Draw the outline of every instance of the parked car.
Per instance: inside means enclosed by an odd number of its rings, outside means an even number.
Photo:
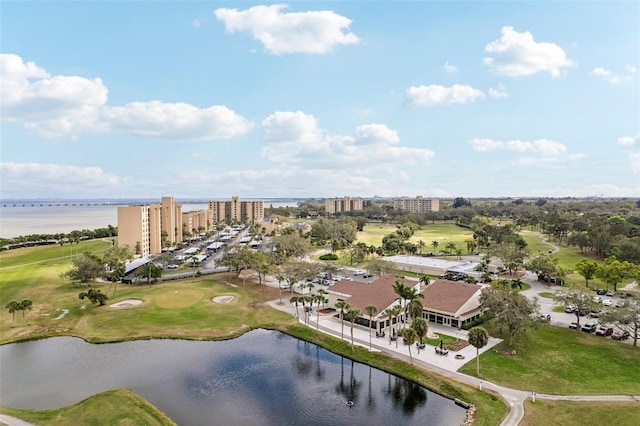
[[[581,330],[585,332],[591,333],[595,332],[595,331],[597,327],[595,323],[591,322],[588,322],[583,325],[582,324]]]
[[[611,306],[613,305],[613,301],[610,299],[606,299],[602,301],[603,306]]]
[[[595,334],[599,336],[607,336],[612,335],[613,331],[613,328],[608,326],[601,325],[596,329]]]
[[[602,310],[595,309],[593,310],[591,310],[590,314],[589,312],[589,317],[594,318],[599,318],[601,311]]]
[[[568,305],[570,306],[566,306],[564,311],[565,313],[569,313],[571,314],[575,312],[576,308],[572,306]]]
[[[625,302],[620,300],[615,302],[614,306],[618,308],[621,308],[625,306]]]
[[[369,278],[374,276],[372,274],[368,272],[364,272],[362,275],[363,278]]]
[[[614,290],[610,290],[605,293],[607,297],[608,296],[611,297],[615,296],[615,292],[616,293]]]
[[[541,314],[540,317],[541,321],[545,322],[549,322],[551,319],[551,318],[550,314]]]
[[[354,276],[362,275],[366,272],[362,270],[360,270],[358,269],[353,272]]]
[[[596,292],[597,295],[605,295],[606,293],[607,292],[603,289],[597,289]]]
[[[593,302],[597,303],[601,303],[603,299],[601,298],[603,297],[594,296],[593,298]]]
[[[630,336],[629,332],[625,331],[616,331],[610,336],[615,340],[624,340],[630,337]]]
[[[178,269],[179,267],[179,265],[173,264],[169,264],[168,266],[167,264],[167,269]]]
[[[569,324],[569,328],[572,329],[577,329],[578,327],[578,326],[577,322],[572,322]]]
[[[628,293],[624,293],[624,292],[620,294],[620,297],[624,299],[630,296],[629,295]]]

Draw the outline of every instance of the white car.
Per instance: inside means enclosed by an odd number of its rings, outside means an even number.
[[[598,296],[594,296],[596,297],[593,297],[593,302],[597,303],[601,303],[602,302],[602,298]]]
[[[606,299],[602,301],[603,306],[611,306],[613,305],[613,301],[610,299]]]
[[[364,271],[362,270],[358,270],[360,269],[356,270],[355,269],[354,274],[356,276],[365,274],[364,273]]]

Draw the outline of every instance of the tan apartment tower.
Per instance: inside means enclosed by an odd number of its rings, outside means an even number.
[[[182,217],[183,229],[189,232],[193,235],[202,232],[207,232],[212,230],[214,224],[212,211],[209,209],[205,210],[202,210],[186,212],[182,213]]]
[[[161,214],[161,231],[165,234],[167,242],[178,243],[183,241],[182,207],[182,204],[174,202],[174,197],[162,197],[161,204],[162,213]]]
[[[343,198],[331,198],[325,200],[325,213],[332,214],[344,212],[363,210],[364,203],[362,199],[351,199],[348,195]]]
[[[162,248],[161,227],[161,210],[159,204],[147,205],[118,207],[117,211],[118,227],[118,246],[128,246],[134,254],[142,256],[160,253]]]
[[[406,198],[394,199],[393,203],[394,207],[394,210],[405,210],[414,213],[431,212],[435,212],[439,211],[439,199],[426,199],[421,196],[418,196],[414,198]]]
[[[208,204],[211,211],[213,222],[218,223],[239,222],[249,224],[254,224],[262,221],[264,217],[264,201],[260,200],[240,200],[238,196],[233,196],[231,201],[211,200]]]

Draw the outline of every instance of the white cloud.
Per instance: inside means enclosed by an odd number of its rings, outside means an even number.
[[[449,73],[455,73],[459,70],[458,69],[456,66],[449,64],[448,60],[444,65],[443,67],[446,72]]]
[[[216,9],[214,13],[218,20],[224,22],[226,31],[230,33],[245,31],[251,32],[253,38],[261,42],[267,51],[272,54],[305,53],[321,54],[329,52],[337,45],[356,44],[361,40],[351,32],[345,32],[351,24],[351,20],[332,11],[282,12],[289,6],[282,4],[276,4],[267,6],[260,5],[244,10],[225,8]]]
[[[99,110],[107,101],[107,89],[99,78],[89,79],[76,76],[53,76],[32,62],[25,63],[20,56],[13,54],[0,54],[0,74],[2,81],[0,88],[0,102],[3,120],[10,121],[23,122],[25,127],[43,137],[55,137],[65,135],[75,135],[76,131],[95,128],[96,116]]]
[[[563,68],[575,66],[575,62],[568,58],[564,50],[555,43],[543,42],[536,42],[530,32],[519,33],[510,26],[502,27],[502,35],[500,39],[488,43],[485,47],[485,52],[491,55],[483,59],[484,63],[491,67],[497,74],[512,77],[529,76],[541,72],[549,72],[554,78],[561,75]]]
[[[488,91],[489,96],[493,98],[505,98],[509,96],[506,92],[506,87],[502,84],[497,84],[499,85],[495,88],[490,88]]]
[[[590,75],[602,78],[607,81],[611,84],[617,84],[633,80],[633,75],[638,71],[632,66],[627,66],[627,70],[629,74],[623,75],[618,75],[613,73],[613,71],[600,67],[594,68],[590,73]]]
[[[577,153],[569,155],[569,159],[573,161],[575,161],[583,159],[587,157],[587,155],[583,153]]]
[[[247,133],[253,126],[248,120],[223,105],[201,108],[185,103],[164,103],[159,101],[133,102],[124,106],[107,106],[107,89],[100,78],[89,79],[77,76],[53,76],[32,62],[25,63],[20,56],[13,54],[0,54],[0,74],[2,81],[0,88],[0,102],[3,120],[23,123],[25,128],[42,137],[57,137],[70,136],[75,138],[79,133],[101,133],[118,132],[147,137],[192,140],[203,140],[224,139]]]
[[[640,134],[632,137],[628,136],[622,137],[618,139],[618,144],[630,150],[629,154],[629,158],[631,171],[635,176],[640,175],[640,152],[638,152],[638,148],[640,148]]]
[[[165,139],[206,140],[225,139],[244,134],[251,130],[252,125],[248,120],[224,106],[214,106],[207,108],[200,108],[184,103],[165,103],[158,101],[134,102],[121,107],[110,107],[103,110],[102,119],[111,132],[132,134],[140,136]]]
[[[318,121],[314,116],[298,111],[278,111],[264,119],[262,123],[265,130],[265,140],[261,155],[267,160],[293,167],[300,167],[306,169],[341,169],[348,168],[355,175],[365,176],[381,164],[388,166],[395,165],[411,165],[429,163],[435,155],[433,151],[425,148],[415,148],[399,146],[400,138],[396,131],[383,124],[372,123],[358,126],[352,135],[332,135],[318,126]]]
[[[429,106],[440,105],[463,104],[472,103],[477,99],[481,99],[485,97],[483,92],[466,85],[456,84],[450,87],[446,87],[438,85],[420,86],[413,86],[406,90],[407,101],[414,106]]]
[[[490,139],[486,138],[475,138],[469,141],[471,145],[473,150],[479,152],[483,152],[487,151],[501,148],[504,146],[503,142]]]
[[[27,191],[33,197],[48,197],[54,194],[67,193],[70,188],[74,188],[74,197],[87,196],[94,197],[106,190],[114,189],[123,181],[119,177],[107,174],[99,167],[80,167],[56,164],[26,163],[5,162],[0,164],[0,176],[3,183],[3,196],[8,198],[23,196],[23,191]]]
[[[640,134],[637,135],[633,137],[631,137],[625,136],[618,139],[618,144],[619,144],[623,146],[632,147],[640,143]]]
[[[504,142],[487,138],[475,138],[468,141],[474,151],[481,152],[500,149],[521,153],[527,152],[540,154],[545,157],[556,157],[566,152],[567,148],[564,144],[546,139],[540,139],[533,142],[514,140]]]

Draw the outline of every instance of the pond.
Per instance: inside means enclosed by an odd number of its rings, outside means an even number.
[[[62,337],[0,346],[0,404],[19,408],[48,409],[72,404],[96,393],[115,388],[127,388],[144,398],[164,412],[179,425],[297,425],[351,424],[356,425],[403,424],[459,425],[464,421],[465,410],[445,398],[411,382],[334,354],[317,346],[276,331],[254,330],[236,339],[216,342],[201,342],[182,340],[144,340],[110,344],[89,344],[78,338]]]

